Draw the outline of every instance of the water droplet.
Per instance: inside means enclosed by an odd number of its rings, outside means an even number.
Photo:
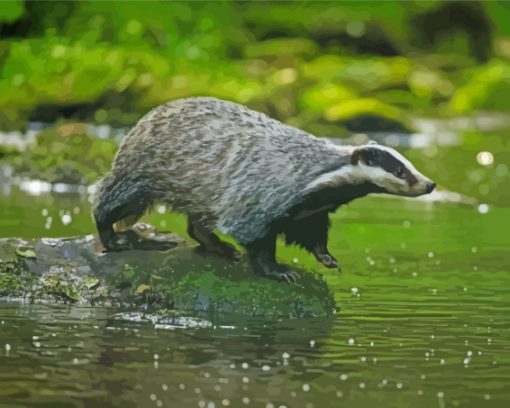
[[[362,382],[359,383],[359,388],[362,389],[366,388],[366,384]]]
[[[359,290],[358,288],[354,287],[352,289],[351,287],[351,291],[353,294],[357,294]]]
[[[263,365],[262,368],[263,371],[270,371],[271,369],[272,368],[268,365]]]
[[[478,212],[481,214],[485,214],[489,212],[489,205],[483,203],[478,205]]]
[[[282,358],[286,359],[290,358],[290,355],[286,352],[285,351],[282,355]]]
[[[310,388],[309,384],[305,384],[307,383],[303,384],[302,388],[304,392],[307,392],[311,389]]]
[[[315,345],[315,340],[310,340],[309,344],[312,349]]]
[[[349,345],[354,345],[355,343],[355,339],[353,338],[351,338],[347,341]]]
[[[403,388],[403,384],[401,383],[396,383],[396,388],[398,389],[402,389]]]
[[[508,169],[506,165],[502,163],[501,163],[496,166],[496,175],[500,177],[503,177],[508,173]]]
[[[150,394],[150,398],[152,401],[156,401],[157,399],[157,398],[156,394]]]
[[[339,377],[340,380],[342,381],[346,381],[348,379],[348,375],[346,374],[341,374]]]
[[[476,159],[479,164],[485,166],[491,165],[494,161],[494,158],[492,153],[487,151],[482,151],[477,154]]]

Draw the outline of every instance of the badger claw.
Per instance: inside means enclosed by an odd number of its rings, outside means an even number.
[[[293,270],[289,270],[291,271],[279,272],[275,272],[264,275],[266,276],[277,280],[284,281],[290,284],[291,283],[295,284],[300,279],[301,279],[300,275],[295,271]]]

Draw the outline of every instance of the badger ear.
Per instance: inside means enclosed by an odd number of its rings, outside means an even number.
[[[351,155],[351,165],[357,165],[360,159],[362,159],[364,163],[370,166],[374,165],[374,164],[377,159],[379,153],[376,148],[363,146],[355,149],[354,150]]]
[[[351,164],[353,165],[357,165],[361,156],[362,156],[363,152],[363,148],[358,148],[354,149],[351,155]]]

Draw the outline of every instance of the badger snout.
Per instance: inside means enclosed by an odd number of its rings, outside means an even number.
[[[435,188],[436,187],[436,183],[432,181],[428,181],[426,184],[425,190],[427,194],[432,192]]]

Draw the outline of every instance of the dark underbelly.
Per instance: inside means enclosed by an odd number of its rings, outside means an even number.
[[[304,219],[321,212],[334,212],[337,208],[354,200],[362,197],[368,194],[380,191],[379,187],[369,183],[352,186],[345,186],[333,188],[329,188],[313,193],[308,196],[300,203],[289,210],[286,218],[295,220]]]

